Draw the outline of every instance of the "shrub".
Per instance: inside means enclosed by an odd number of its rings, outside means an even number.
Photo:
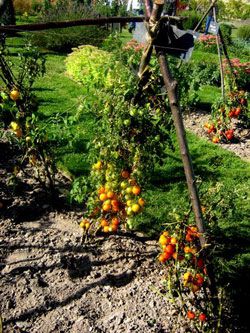
[[[233,39],[232,44],[231,46],[230,44],[230,50],[232,54],[236,57],[249,56],[250,52],[250,43],[244,40],[236,38],[237,39]]]
[[[237,31],[237,37],[242,40],[249,42],[250,40],[250,25],[246,25],[239,27]]]
[[[232,58],[234,59],[230,59],[231,64],[235,75],[236,85],[238,88],[243,89],[249,89],[250,83],[250,62],[242,62],[237,58]],[[223,66],[226,73],[230,75],[230,71],[226,60],[223,61]]]
[[[231,36],[232,32],[232,26],[231,26],[227,24],[221,24],[220,26],[220,30],[221,32],[226,45],[230,45],[232,42]]]
[[[200,51],[212,53],[217,53],[216,36],[214,35],[200,35],[195,45],[196,49],[199,49]]]
[[[25,13],[25,12],[29,13],[31,9],[32,3],[32,1],[30,0],[15,0],[13,1],[15,10],[17,14],[21,14],[21,15]]]
[[[230,0],[224,5],[226,6],[224,16],[231,19],[246,19],[250,17],[250,4],[247,4],[245,1],[241,0]]]
[[[107,36],[108,32],[105,27],[89,26],[79,26],[70,28],[51,30],[33,33],[33,43],[41,47],[47,48],[47,49],[60,52],[70,52],[73,47],[89,44],[99,46]],[[46,22],[51,21],[58,21],[79,19],[91,17],[95,17],[96,13],[89,7],[67,0],[59,0],[53,5],[44,7],[41,14],[40,21]]]
[[[188,29],[193,30],[196,26],[200,20],[201,18],[201,14],[200,14],[196,11],[185,11],[181,13],[183,16],[187,16],[187,18],[183,23],[183,27],[186,31]]]

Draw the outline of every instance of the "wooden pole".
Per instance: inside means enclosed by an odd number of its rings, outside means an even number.
[[[143,16],[135,16],[131,17],[104,17],[96,18],[82,19],[70,21],[54,21],[43,23],[39,23],[19,25],[12,25],[0,26],[0,32],[16,32],[35,31],[39,31],[51,29],[65,28],[77,26],[100,25],[115,23],[140,22],[143,22],[146,18]],[[178,17],[174,16],[170,16],[166,15],[160,19],[165,20],[172,22],[178,22],[184,20],[185,18]]]
[[[164,82],[167,92],[176,131],[185,173],[188,188],[193,210],[195,216],[196,224],[200,234],[200,244],[203,249],[206,245],[205,228],[203,220],[200,202],[197,188],[191,159],[186,138],[184,126],[180,108],[178,104],[177,89],[177,81],[173,79],[166,58],[165,52],[160,49],[162,48],[156,48],[156,52]],[[149,21],[149,25],[153,27],[157,23],[161,16],[162,10],[163,10],[164,0],[155,0],[153,7],[152,13]]]
[[[198,228],[200,235],[200,243],[202,248],[204,248],[207,242],[204,234],[205,232],[205,228],[203,220],[200,202],[197,188],[191,159],[186,138],[184,126],[180,108],[178,104],[177,93],[177,82],[172,77],[165,54],[158,50],[157,55],[160,66],[161,71],[167,92],[169,100],[171,110],[177,135],[178,143],[180,148],[181,156],[183,163],[188,188],[193,210],[195,217],[196,224]]]
[[[203,22],[206,17],[211,9],[213,8],[217,0],[213,0],[211,4],[207,10],[204,14],[201,19],[196,26],[193,31],[195,32],[199,29]]]
[[[223,102],[225,99],[225,88],[224,77],[224,73],[222,59],[220,44],[219,29],[218,32],[216,34],[216,40],[218,55],[220,69],[221,85],[221,91]],[[213,13],[214,21],[217,25],[216,9],[217,8],[213,7]]]

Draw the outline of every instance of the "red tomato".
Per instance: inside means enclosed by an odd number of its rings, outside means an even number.
[[[202,321],[206,321],[207,317],[204,313],[201,313],[199,316],[199,320]]]
[[[188,319],[192,320],[193,319],[195,318],[195,313],[191,311],[188,311],[187,314]]]
[[[236,115],[234,116],[238,116],[241,112],[241,108],[239,107],[238,106],[235,110],[234,114]]]
[[[171,256],[175,251],[175,246],[171,244],[170,244],[166,246],[165,251],[166,252],[170,254]]]

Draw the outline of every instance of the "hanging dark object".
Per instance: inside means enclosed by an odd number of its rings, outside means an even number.
[[[184,60],[188,60],[194,46],[194,36],[195,34],[191,31],[186,31],[178,29],[175,25],[171,25],[167,22],[162,22],[159,32],[154,40],[153,44],[157,49],[161,49],[161,51],[167,54],[180,58]]]

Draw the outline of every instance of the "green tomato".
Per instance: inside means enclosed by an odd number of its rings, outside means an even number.
[[[137,114],[137,110],[135,109],[131,109],[129,113],[132,117],[135,117]]]
[[[133,211],[131,207],[127,207],[126,211],[128,216],[132,216],[133,215]]]
[[[128,218],[127,220],[127,224],[130,230],[131,229],[133,228],[133,223],[132,219]]]
[[[160,140],[160,135],[156,135],[155,137],[155,141],[159,142]]]
[[[127,186],[126,192],[127,194],[131,194],[132,192],[132,187],[130,185],[128,188]]]
[[[120,186],[122,189],[126,189],[127,187],[127,182],[126,181],[122,181],[120,185]]]
[[[124,125],[128,127],[129,126],[131,125],[131,120],[129,119],[125,119],[123,122]]]
[[[125,197],[124,197],[126,201],[131,199],[131,195],[130,194],[126,194]]]
[[[191,260],[193,256],[192,253],[186,253],[185,255],[185,259],[190,260]]]

